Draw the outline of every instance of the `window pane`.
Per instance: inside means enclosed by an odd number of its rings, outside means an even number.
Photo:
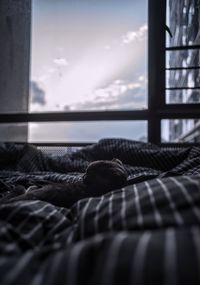
[[[33,0],[32,5],[32,28],[30,96],[29,110],[36,112],[52,111],[95,110],[115,110],[142,109],[147,107],[147,76],[146,72],[147,58],[147,0],[134,1],[128,0],[103,0],[99,1],[81,0],[61,0],[57,1],[49,0]]]
[[[200,103],[200,50],[198,46],[200,43],[200,27],[199,23],[200,15],[199,1],[181,0],[174,1],[172,0],[167,0],[167,25],[170,29],[172,35],[166,34],[166,43],[167,47],[175,47],[177,48],[166,52],[166,84],[167,88],[166,93],[166,103]]]
[[[187,103],[191,104],[200,103],[200,91],[196,90],[194,90],[188,89],[190,90],[183,89],[185,90],[166,90],[166,103],[169,104],[176,104]]]
[[[124,138],[145,141],[147,141],[147,122],[145,121],[101,121],[95,122],[66,122],[30,123],[29,126],[29,134],[28,138],[29,142],[95,142],[102,138],[108,137],[109,138]]]
[[[169,68],[183,68],[187,69],[187,67],[193,68],[191,67],[196,67],[196,68],[200,66],[200,53],[199,49],[187,49],[185,50],[180,50],[166,51],[166,67]]]
[[[200,103],[200,75],[199,73],[200,69],[180,69],[176,70],[170,70],[166,71],[166,103]]]
[[[185,70],[173,70],[167,71],[166,75],[167,77],[166,87],[169,88],[183,88],[181,89],[188,88],[198,88],[200,89],[199,70],[193,69],[191,69],[187,71]]]
[[[199,0],[193,0],[195,1],[187,0],[167,0],[167,24],[171,31],[172,37],[167,34],[167,46],[174,46],[191,45],[195,45],[200,44],[199,24],[200,12],[199,4]]]
[[[162,120],[161,129],[162,127],[162,142],[200,142],[200,120],[198,119],[172,119],[168,120]]]
[[[89,142],[95,142],[101,139],[106,137],[111,138],[124,138],[138,140],[143,141],[147,141],[147,121],[96,121],[94,122],[54,122],[25,123],[12,123],[0,124],[0,142],[42,142],[46,143],[51,142],[61,142],[65,143],[76,142],[80,143]]]
[[[28,124],[24,123],[6,123],[4,124],[0,124],[0,142],[27,142],[28,136]]]

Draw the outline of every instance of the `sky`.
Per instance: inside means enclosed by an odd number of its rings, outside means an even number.
[[[147,0],[83,0],[33,0],[32,24],[31,59],[30,100],[29,111],[34,112],[102,110],[130,110],[147,108],[147,38],[148,34],[147,17]],[[123,122],[118,128],[118,136],[136,139],[146,136],[146,124],[142,122]],[[80,124],[78,129],[86,131],[86,129],[90,130],[90,134],[84,134],[90,137],[101,137],[110,135],[116,136],[115,126],[111,124],[104,123]],[[52,124],[30,124],[29,134],[30,140],[39,140],[46,129],[45,140],[50,140],[50,132],[46,131],[52,129]],[[67,141],[77,136],[77,123],[58,124],[57,126],[59,138],[59,130],[65,134]],[[127,133],[123,130],[127,128]],[[129,124],[131,127],[131,136]]]

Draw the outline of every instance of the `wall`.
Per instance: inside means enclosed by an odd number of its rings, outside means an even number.
[[[31,14],[31,0],[0,0],[0,74],[0,113],[21,112],[28,112],[29,75],[30,51],[30,36]],[[25,125],[18,128],[14,126],[5,127],[7,126],[0,125],[0,140],[12,140],[14,133],[18,133],[18,139],[26,141],[27,139],[27,126]]]

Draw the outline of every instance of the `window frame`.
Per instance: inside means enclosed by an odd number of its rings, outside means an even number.
[[[189,46],[181,47],[166,47],[165,29],[166,25],[166,4],[167,4],[166,0],[161,1],[157,0],[153,1],[149,1],[149,23],[148,60],[148,69],[149,87],[148,91],[149,105],[149,113],[150,117],[148,121],[148,141],[157,144],[170,146],[177,145],[185,146],[192,145],[199,145],[199,143],[161,143],[161,123],[162,119],[200,119],[200,103],[190,104],[167,104],[165,101],[165,92],[168,88],[166,86],[166,79],[165,72],[170,69],[166,67],[166,51],[181,49],[187,49]],[[200,48],[200,45],[194,45],[189,48]]]
[[[165,92],[166,88],[165,71],[168,70],[165,66],[165,61],[166,51],[175,49],[171,47],[166,48],[165,43],[166,7],[166,0],[161,1],[157,0],[152,1],[148,0],[148,5],[148,105],[147,109],[142,110],[114,111],[84,111],[76,112],[72,111],[68,112],[28,113],[12,113],[0,114],[0,124],[5,123],[18,123],[41,122],[55,122],[86,121],[125,120],[143,120],[147,121],[148,129],[147,138],[148,136],[148,142],[160,145],[178,145],[179,143],[161,143],[161,123],[162,119],[200,119],[200,104],[165,104]],[[79,142],[70,143],[66,141],[65,145],[76,146],[86,145],[85,143]],[[63,143],[47,143],[40,143],[37,145],[63,145]],[[180,146],[195,144],[191,143],[180,143]]]

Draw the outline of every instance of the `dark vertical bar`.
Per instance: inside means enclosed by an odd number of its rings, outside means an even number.
[[[29,95],[28,97],[29,89],[29,74],[30,52],[30,38],[31,16],[31,0],[0,0],[0,33],[1,37],[0,44],[0,113],[13,113],[28,112]],[[28,131],[27,123],[22,126],[1,126],[0,138],[4,140],[14,137],[20,138],[20,140],[27,141]]]
[[[0,99],[0,109],[1,113],[18,112],[28,112],[29,73],[30,53],[30,38],[31,16],[31,0],[9,0],[11,1],[4,0],[0,0],[0,32],[1,36],[0,47],[0,90],[1,94]]]
[[[148,95],[149,120],[148,123],[148,138],[149,142],[156,143],[160,143],[161,137],[161,130],[160,121],[157,115],[157,110],[164,105],[165,95],[165,34],[166,12],[166,0],[157,0],[151,1],[149,0],[149,5],[148,22],[149,26],[148,45],[149,54],[148,55],[148,74],[149,78]]]

